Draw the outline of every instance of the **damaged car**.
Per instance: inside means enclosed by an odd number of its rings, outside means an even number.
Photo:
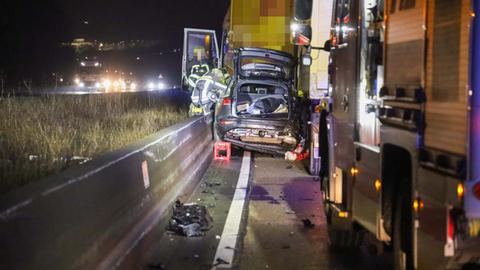
[[[298,137],[296,133],[298,118],[295,113],[295,104],[293,83],[294,69],[295,62],[292,56],[284,52],[266,49],[254,48],[240,48],[235,51],[234,60],[234,75],[231,79],[226,90],[216,98],[214,129],[216,138],[229,142],[233,145],[244,149],[276,155],[284,155],[288,151],[296,147],[298,143]]]

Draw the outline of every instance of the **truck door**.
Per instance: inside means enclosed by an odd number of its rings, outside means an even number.
[[[357,29],[358,21],[358,1],[346,0],[337,0],[335,3],[334,15],[332,19],[332,45],[335,48],[330,52],[331,62],[330,78],[332,85],[332,106],[333,110],[329,118],[330,127],[329,144],[331,153],[330,156],[330,174],[331,178],[334,173],[344,175],[344,177],[333,177],[335,181],[342,181],[343,186],[351,186],[352,182],[352,178],[348,173],[353,165],[354,161],[353,155],[354,151],[354,136],[357,78],[357,53],[358,33]],[[348,201],[350,197],[345,193],[342,200],[338,200],[337,204],[341,204],[345,211],[352,204]],[[346,192],[350,188],[342,188]]]
[[[182,63],[182,88],[186,91],[192,91],[195,85],[196,80],[204,74],[208,72],[213,68],[219,67],[219,54],[218,43],[216,38],[215,31],[202,29],[184,28],[184,41]]]

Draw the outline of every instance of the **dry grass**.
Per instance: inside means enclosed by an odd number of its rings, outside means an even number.
[[[110,95],[66,96],[0,98],[0,194],[59,171],[78,162],[74,157],[84,157],[93,158],[103,153],[129,144],[186,118],[188,112],[177,105],[172,105],[158,97],[132,94]]]

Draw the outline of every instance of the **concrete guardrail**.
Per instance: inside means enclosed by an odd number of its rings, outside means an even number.
[[[123,149],[106,154],[91,161],[9,193],[0,198],[0,269],[84,269],[109,268],[121,259],[136,242],[141,239],[164,214],[176,197],[192,189],[200,179],[211,161],[212,151],[211,117],[197,117],[165,129],[150,137]]]

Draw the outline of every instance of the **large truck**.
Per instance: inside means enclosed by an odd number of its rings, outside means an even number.
[[[332,243],[338,245],[354,245],[359,243],[361,233],[367,231],[392,248],[395,269],[459,269],[463,267],[479,267],[480,243],[480,199],[478,107],[479,97],[479,20],[474,14],[480,14],[480,1],[424,0],[334,0],[331,9],[313,10],[312,22],[332,11],[329,63],[328,117],[325,125],[320,125],[319,130],[327,130],[328,143],[320,144],[324,158],[328,158],[328,176],[322,182]],[[316,88],[315,77],[311,75],[301,79],[310,80],[311,90]],[[313,36],[326,30],[312,23]],[[321,1],[313,1],[314,7]]]
[[[281,50],[293,54],[298,60],[295,83],[296,97],[306,111],[302,118],[302,133],[307,139],[310,157],[306,165],[312,174],[320,176],[331,241],[333,245],[354,246],[360,244],[364,232],[373,234],[385,248],[392,249],[395,269],[456,269],[479,266],[480,250],[480,238],[479,111],[480,98],[479,53],[480,23],[475,14],[480,14],[480,2],[468,0],[297,0],[288,1],[233,0],[225,20],[221,46],[214,46],[219,66],[230,70],[233,50],[240,47],[257,47]],[[186,32],[186,47],[191,33],[193,37],[200,32]],[[209,31],[212,38],[216,33]]]
[[[103,70],[101,62],[94,57],[84,57],[78,63],[76,69],[74,78],[74,82],[77,87],[81,89],[86,88],[95,88],[97,89],[102,87],[102,82]]]

